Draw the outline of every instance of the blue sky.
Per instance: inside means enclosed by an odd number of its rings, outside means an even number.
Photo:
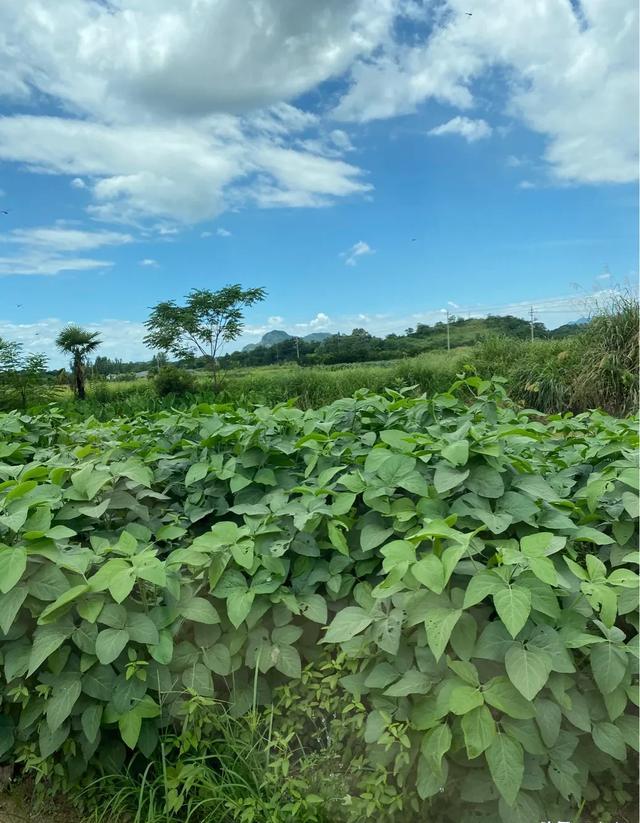
[[[518,3],[507,1],[321,0],[310,7],[293,0],[120,0],[109,5],[88,0],[71,0],[54,10],[43,0],[27,0],[0,6],[0,191],[0,279],[0,335],[53,355],[53,337],[66,321],[78,322],[102,330],[104,355],[145,357],[141,340],[148,307],[165,298],[179,299],[192,287],[216,288],[231,282],[267,287],[269,298],[248,315],[244,344],[273,327],[296,333],[348,330],[357,325],[382,334],[438,319],[442,308],[469,315],[490,312],[528,313],[532,304],[539,319],[552,326],[587,313],[590,295],[637,279],[637,10],[632,0]]]

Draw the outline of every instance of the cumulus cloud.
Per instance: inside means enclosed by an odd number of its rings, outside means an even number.
[[[62,224],[46,227],[34,227],[26,229],[17,229],[5,234],[0,234],[0,275],[54,275],[64,271],[77,271],[97,269],[112,266],[111,261],[81,256],[76,254],[106,247],[120,246],[133,242],[133,237],[129,234],[110,231],[91,231],[67,227]]]
[[[365,241],[358,241],[348,250],[339,255],[345,259],[346,265],[355,266],[359,257],[367,255],[374,254],[375,252]]]
[[[221,237],[228,237],[232,236],[232,232],[222,227],[218,227],[216,231],[216,234]]]
[[[67,0],[54,6],[44,0],[0,3],[0,99],[19,106],[19,113],[0,118],[0,161],[13,162],[32,173],[66,175],[73,187],[87,190],[92,218],[149,228],[149,224],[187,224],[211,219],[231,208],[326,207],[341,198],[364,194],[373,187],[361,168],[344,158],[353,152],[350,134],[335,121],[359,123],[413,112],[426,101],[437,101],[457,109],[434,133],[458,133],[470,141],[487,135],[482,80],[495,81],[496,70],[508,78],[506,114],[546,137],[545,159],[557,180],[573,182],[626,182],[637,177],[637,10],[632,0],[581,0],[579,16],[566,0],[515,3],[510,0],[475,0],[472,17],[466,16],[467,0],[422,4],[408,0],[200,0],[119,0],[115,3]],[[329,79],[338,103],[329,115],[314,92]],[[411,37],[401,36],[408,23],[414,26]],[[46,99],[47,115],[36,113]]]
[[[462,116],[456,116],[448,121],[429,130],[427,135],[434,136],[459,135],[469,142],[474,142],[480,139],[489,137],[492,133],[492,128],[484,119],[472,119]]]
[[[298,0],[123,0],[115,4],[68,0],[54,11],[44,0],[26,0],[22,3],[0,4],[0,29],[5,47],[0,52],[0,95],[28,103],[47,97],[62,116],[17,115],[0,120],[0,159],[21,163],[31,171],[70,175],[75,187],[85,186],[94,197],[90,212],[95,218],[134,224],[151,216],[188,223],[214,217],[226,209],[250,203],[263,207],[313,207],[328,205],[333,199],[367,191],[371,185],[361,180],[361,170],[338,159],[351,148],[347,133],[335,128],[325,140],[331,151],[299,135],[317,130],[319,117],[288,102],[330,78],[342,75],[356,57],[371,53],[388,34],[395,18],[395,0],[327,0],[302,7]]]
[[[633,181],[638,173],[636,128],[638,103],[637,43],[638,21],[637,5],[631,0],[582,0],[579,16],[571,4],[562,0],[540,0],[534,3],[515,3],[510,0],[476,0],[472,17],[466,16],[467,0],[449,0],[422,43],[393,43],[372,58],[357,61],[351,73],[351,86],[337,106],[334,114],[343,120],[361,122],[413,112],[424,100],[433,99],[465,111],[482,104],[474,95],[474,85],[496,67],[509,73],[507,112],[549,139],[545,157],[555,178],[565,181],[593,183]]]
[[[150,258],[145,258],[139,261],[139,266],[157,268],[159,265],[157,260]]]

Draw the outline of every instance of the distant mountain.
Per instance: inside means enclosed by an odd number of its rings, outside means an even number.
[[[243,347],[242,351],[249,352],[254,350],[259,347],[271,347],[287,340],[294,339],[294,336],[282,330],[272,330],[263,335],[259,343],[249,344]],[[304,336],[300,336],[300,339],[309,342],[321,342],[332,335],[325,332],[315,332]]]

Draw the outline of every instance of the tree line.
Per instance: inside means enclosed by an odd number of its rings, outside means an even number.
[[[246,366],[251,367],[284,363],[296,363],[305,366],[378,361],[409,357],[426,351],[472,345],[491,334],[527,339],[532,331],[531,323],[515,316],[490,316],[483,319],[450,317],[447,323],[422,324],[406,329],[404,334],[393,333],[380,338],[359,327],[348,334],[336,334],[319,341],[289,337],[272,345],[257,345],[244,350],[223,354],[223,347],[239,338],[244,328],[244,311],[267,297],[263,287],[244,289],[237,283],[218,290],[192,289],[181,306],[175,300],[163,301],[154,306],[146,323],[145,345],[156,352],[152,360],[127,362],[98,355],[91,365],[90,377],[98,378],[110,375],[131,375],[143,371],[159,372],[168,366],[168,356],[175,358],[172,367],[204,370],[210,373],[213,387],[218,388],[223,370]],[[99,334],[71,323],[56,338],[56,349],[70,357],[70,371],[52,372],[47,369],[47,355],[27,353],[21,343],[0,340],[0,401],[13,407],[27,407],[31,395],[36,394],[41,402],[47,399],[47,390],[56,382],[68,382],[79,400],[85,399],[90,357],[102,343]],[[536,322],[532,330],[537,338],[567,336],[580,328],[573,323],[550,332],[542,323]]]

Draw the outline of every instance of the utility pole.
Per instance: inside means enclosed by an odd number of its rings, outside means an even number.
[[[530,308],[530,337],[532,343],[534,340],[534,323],[535,319],[534,314],[534,309],[532,305]]]
[[[296,352],[297,356],[297,361],[299,364],[300,359],[299,344],[299,339],[297,336],[295,339]]]

